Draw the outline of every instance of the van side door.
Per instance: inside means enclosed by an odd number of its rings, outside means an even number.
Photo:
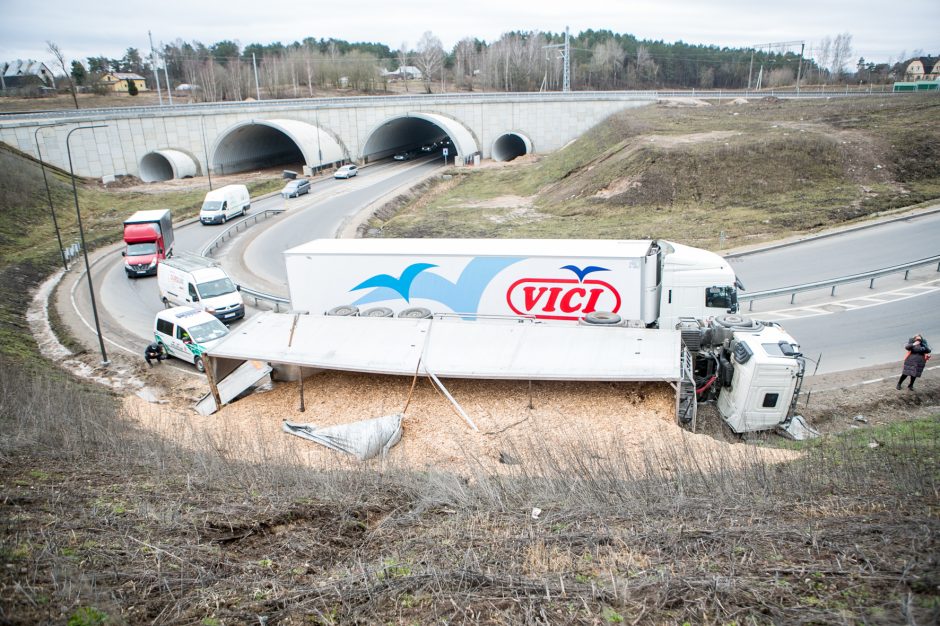
[[[187,330],[182,326],[176,323],[175,328],[175,333],[172,339],[173,348],[176,352],[175,356],[191,363],[194,363],[194,355],[190,347],[192,341]]]

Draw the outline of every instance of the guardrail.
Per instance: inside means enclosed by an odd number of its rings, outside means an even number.
[[[202,256],[211,258],[211,252],[215,251],[221,244],[234,236],[234,234],[242,230],[242,225],[246,229],[252,224],[256,224],[260,219],[283,213],[285,209],[266,209],[262,211],[234,222],[206,245],[200,253]]]
[[[937,263],[937,271],[940,272],[940,254],[930,257],[894,266],[833,279],[745,294],[739,296],[739,302],[748,302],[748,310],[751,311],[755,300],[790,295],[790,304],[795,304],[796,294],[826,288],[831,288],[830,295],[834,297],[838,286],[869,280],[869,289],[874,289],[874,283],[877,278],[904,272],[904,280],[908,280],[910,271],[915,268],[930,264]]]
[[[230,239],[239,231],[246,230],[252,225],[257,224],[260,219],[266,219],[271,216],[283,213],[285,209],[266,209],[233,223],[204,247],[201,252],[203,257],[211,258],[211,253],[218,249],[221,244]],[[265,301],[272,304],[278,313],[282,305],[289,308],[290,300],[286,298],[242,286],[240,288],[241,294],[254,299],[256,308],[260,301]]]

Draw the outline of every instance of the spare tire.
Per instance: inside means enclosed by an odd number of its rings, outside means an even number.
[[[752,331],[760,331],[763,327],[763,322],[748,317],[734,314],[726,314],[714,318],[713,323],[716,326],[733,330]]]
[[[587,314],[583,319],[586,324],[597,325],[615,325],[621,323],[621,316],[613,312],[601,311],[595,311]]]
[[[393,310],[387,307],[374,307],[361,312],[359,317],[393,317],[394,315]]]
[[[358,307],[351,305],[342,305],[333,308],[327,311],[326,315],[331,316],[355,316],[359,315],[359,311]]]
[[[404,309],[398,313],[398,318],[425,319],[431,318],[433,315],[429,309],[422,307],[413,307],[411,308]]]

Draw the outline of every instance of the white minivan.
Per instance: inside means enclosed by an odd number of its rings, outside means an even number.
[[[208,313],[188,307],[174,307],[157,313],[154,324],[154,335],[156,342],[162,345],[167,354],[194,364],[197,370],[201,372],[206,371],[202,355],[222,340],[229,332],[228,328],[217,319]]]
[[[202,224],[221,224],[234,217],[245,215],[250,207],[250,198],[246,185],[228,185],[208,192],[200,211],[200,220]]]
[[[179,253],[157,265],[157,281],[161,299],[166,307],[176,305],[187,306],[203,310],[228,324],[245,316],[245,306],[238,286],[234,284],[223,269],[211,260],[197,255],[183,253]]]

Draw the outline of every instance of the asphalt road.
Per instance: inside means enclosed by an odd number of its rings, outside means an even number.
[[[838,277],[922,258],[940,252],[940,214],[916,217],[732,258],[731,263],[750,292]],[[288,208],[287,214],[249,229],[251,239],[245,247],[238,265],[255,276],[258,282],[281,286],[286,296],[283,250],[315,238],[334,237],[339,228],[368,204],[440,164],[434,161],[403,164],[378,164],[364,169],[354,180],[320,180],[309,195],[287,201],[278,196],[252,202],[251,213],[270,208]],[[916,331],[931,337],[940,337],[940,290],[925,295],[840,312],[779,321],[801,342],[804,353],[813,358],[822,353],[819,374],[897,361],[902,353],[903,341]],[[92,269],[104,334],[111,346],[119,346],[135,353],[152,335],[153,317],[162,306],[155,278],[127,279],[120,254],[114,252]],[[198,252],[222,230],[218,227],[202,226],[199,222],[176,229],[176,251]],[[84,318],[91,323],[90,302],[84,284],[72,291]],[[249,286],[259,286],[239,278]]]

